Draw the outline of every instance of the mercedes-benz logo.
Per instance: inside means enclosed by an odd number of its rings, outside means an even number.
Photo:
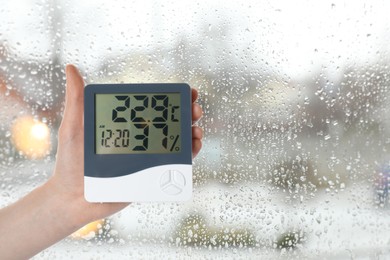
[[[163,192],[164,192],[169,195],[175,195],[180,194],[183,190],[186,184],[186,181],[184,175],[180,172],[176,170],[168,170],[162,174],[160,181],[160,186]]]

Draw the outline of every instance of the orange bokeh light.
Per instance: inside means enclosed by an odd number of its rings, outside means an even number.
[[[90,223],[81,228],[75,232],[71,235],[72,238],[76,238],[89,239],[95,237],[100,229],[102,229],[104,224],[104,219],[100,220],[98,220]]]
[[[39,159],[49,154],[51,149],[50,134],[50,130],[48,126],[44,123],[40,121],[35,119],[31,116],[25,116],[16,119],[13,123],[11,129],[12,137],[12,141],[15,147],[19,152],[25,156],[30,159]]]

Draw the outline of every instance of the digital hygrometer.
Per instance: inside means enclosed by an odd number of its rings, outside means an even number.
[[[191,88],[186,84],[96,84],[85,86],[84,97],[84,155],[85,159],[84,180],[84,192],[86,200],[92,202],[121,202],[144,201],[179,201],[190,200],[192,193],[192,154],[191,109]]]

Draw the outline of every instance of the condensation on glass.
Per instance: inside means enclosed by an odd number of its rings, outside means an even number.
[[[87,258],[248,258],[267,257],[310,258],[389,257],[390,225],[390,149],[389,96],[390,24],[388,18],[389,3],[374,0],[367,4],[362,1],[279,3],[264,1],[216,1],[201,3],[186,1],[154,1],[141,3],[93,1],[25,1],[11,2],[1,3],[0,33],[0,207],[8,205],[46,180],[52,173],[55,157],[57,132],[62,116],[64,96],[64,65],[70,62],[80,67],[88,83],[128,83],[185,82],[198,89],[204,116],[198,123],[204,130],[203,150],[194,162],[194,195],[192,203],[134,203],[117,215],[92,223],[67,239],[39,254],[36,258],[82,257]]]

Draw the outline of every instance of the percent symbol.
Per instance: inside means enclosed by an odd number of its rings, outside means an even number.
[[[175,146],[179,138],[179,135],[177,135],[171,147],[170,151],[173,151],[174,147],[175,149],[177,152],[179,149],[179,147],[177,147],[175,148]],[[173,139],[174,136],[169,137],[172,139]]]

